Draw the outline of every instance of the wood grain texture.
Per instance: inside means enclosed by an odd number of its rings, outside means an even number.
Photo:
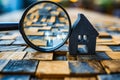
[[[104,75],[99,75],[97,76],[98,80],[119,80],[120,78],[120,74],[107,74],[109,75],[106,74]]]
[[[104,46],[98,45],[96,47],[96,51],[112,51],[108,46]]]
[[[94,77],[98,80],[107,80],[105,79],[112,80],[116,79],[120,80],[120,65],[119,67],[120,61],[119,53],[120,51],[120,27],[119,29],[120,23],[120,19],[105,15],[100,14],[95,12],[87,11],[83,9],[69,8],[66,9],[70,15],[73,24],[77,18],[77,14],[81,12],[82,13],[86,16],[93,25],[98,30],[99,34],[97,42],[96,54],[94,55],[83,55],[73,56],[69,55],[69,53],[68,46],[64,47],[64,46],[60,48],[51,54],[45,54],[37,51],[29,47],[24,41],[21,35],[18,31],[5,31],[0,32],[0,73],[3,72],[7,73],[14,74],[9,76],[5,74],[0,74],[0,79],[7,76],[7,78],[14,78],[14,76],[20,77],[22,78],[21,74],[29,74],[30,78],[34,80],[93,80],[95,79],[89,76],[96,76]],[[40,37],[45,35],[45,31],[52,32],[56,32],[60,31],[63,33],[69,32],[67,31],[69,30],[62,28],[67,26],[63,23],[69,24],[65,21],[68,20],[62,17],[58,18],[60,20],[58,23],[54,23],[55,20],[56,22],[56,18],[49,17],[44,17],[38,16],[38,12],[36,13],[35,8],[42,9],[40,6],[34,6],[36,7],[29,12],[30,13],[31,13],[35,12],[36,17],[33,20],[33,15],[30,17],[31,21],[27,21],[27,19],[25,19],[26,25],[25,23],[26,28],[30,28],[32,25],[32,28],[28,30],[28,34],[34,36],[39,35]],[[15,13],[13,16],[9,15],[5,15],[4,17],[9,18],[5,20],[15,20],[13,18],[14,16],[16,20],[16,18]],[[62,12],[61,11],[60,9],[57,13],[56,11],[51,12],[51,15],[54,16],[58,15]],[[39,24],[35,22],[39,19],[37,18],[40,18],[40,22],[44,23],[43,24]],[[55,39],[55,36],[51,36],[51,33],[50,35],[50,39]],[[50,11],[52,9],[49,7],[45,7],[46,9]],[[36,60],[40,60],[39,64],[36,64]],[[46,24],[47,20],[51,25]],[[4,20],[1,16],[0,16],[1,20]],[[29,53],[27,55],[23,52]],[[27,58],[28,61],[24,62]],[[4,71],[7,66],[6,72]],[[67,45],[70,43],[66,42],[66,43]],[[14,59],[11,62],[10,59]],[[35,62],[30,60],[33,60],[34,58]],[[100,62],[102,63],[100,65],[99,61]],[[107,74],[110,73],[110,75]],[[18,59],[20,60],[15,60]]]
[[[120,60],[105,60],[101,61],[102,64],[108,74],[111,73],[113,73],[120,72],[120,65],[119,67]]]
[[[22,60],[23,58],[26,54],[25,50],[24,52],[12,52],[14,53],[7,58],[7,59],[16,60]]]
[[[1,51],[0,56],[1,61],[2,59],[6,60],[10,60],[7,58],[11,56],[12,55],[13,55],[14,52],[2,52]]]
[[[107,55],[112,59],[120,59],[120,52],[106,52]]]
[[[96,77],[65,77],[64,80],[97,80]]]
[[[69,65],[68,66],[68,61],[40,61],[36,72],[36,76],[40,77],[41,76],[49,76],[47,75],[51,76],[55,76],[53,77],[58,76],[65,76],[70,74]]]
[[[6,66],[9,61],[10,60],[0,60],[0,73],[5,66]]]
[[[90,75],[100,73],[104,73],[104,71],[102,67],[98,61],[70,61],[69,63],[69,67],[71,71],[71,74],[76,75],[80,74],[78,75],[92,74]]]
[[[42,60],[53,60],[53,53],[49,53],[37,52],[31,53],[29,52],[25,57],[24,59],[29,59]]]
[[[13,40],[1,40],[0,43],[0,45],[9,45],[13,43],[15,41]]]
[[[18,74],[34,74],[38,63],[38,61],[34,60],[13,60],[9,61],[9,63],[3,68],[2,72],[5,73]]]
[[[3,40],[11,40],[15,39],[18,35],[16,34],[12,34],[14,35],[10,35],[2,36],[0,39]]]
[[[0,75],[1,76],[0,79],[1,80],[30,80],[30,75],[4,75]]]
[[[46,46],[47,45],[47,41],[43,40],[35,39],[31,41],[34,45],[41,46]]]

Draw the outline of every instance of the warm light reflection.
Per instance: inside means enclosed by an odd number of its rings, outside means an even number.
[[[79,0],[69,0],[72,2],[77,2]]]
[[[49,1],[57,2],[61,2],[61,0],[51,0]]]

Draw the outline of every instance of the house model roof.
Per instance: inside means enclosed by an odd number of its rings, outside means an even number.
[[[78,17],[76,21],[73,25],[72,34],[75,33],[76,34],[83,35],[94,36],[98,36],[99,34],[97,31],[92,25],[86,17],[82,14],[78,14]]]

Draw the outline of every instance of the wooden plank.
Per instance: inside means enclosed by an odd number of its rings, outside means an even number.
[[[0,51],[4,52],[9,51],[22,51],[27,47],[25,46],[16,46],[10,45],[12,46],[0,46]]]
[[[113,40],[111,39],[101,39],[97,38],[97,43],[102,43],[109,42],[113,42]]]
[[[96,77],[65,77],[64,80],[97,80]]]
[[[116,35],[112,36],[112,37],[114,41],[120,43],[119,40],[120,42],[120,38],[119,35]]]
[[[56,27],[65,27],[67,25],[63,24],[57,23],[53,26]]]
[[[100,75],[97,76],[98,80],[120,80],[120,74],[119,73],[117,74],[108,74],[110,75],[105,74],[103,75],[104,74]]]
[[[18,36],[14,42],[13,41],[12,45],[20,45],[24,46],[27,45],[23,38],[21,37],[23,36]]]
[[[30,47],[28,47],[23,51],[30,52],[36,52],[38,51]]]
[[[48,10],[48,11],[52,10],[52,7],[48,6],[44,8]]]
[[[56,17],[55,16],[51,16],[49,20],[46,22],[53,23],[56,21]]]
[[[60,77],[46,77],[38,78],[34,77],[36,78],[31,78],[31,80],[64,80],[64,78]]]
[[[59,20],[61,22],[67,22],[67,18],[66,20],[65,17],[60,17]]]
[[[104,73],[104,71],[102,67],[98,61],[70,61],[69,63],[69,67],[71,71],[71,74],[74,75],[87,75],[87,74],[91,75],[100,73]]]
[[[51,15],[54,16],[58,16],[60,13],[61,12],[55,11],[51,11]]]
[[[38,27],[29,27],[31,28],[26,29],[28,28],[25,28],[25,33],[30,32],[38,32]]]
[[[111,60],[111,58],[105,53],[107,52],[96,52],[96,57],[97,55],[96,60]]]
[[[28,36],[43,36],[44,34],[44,32],[26,32],[24,33]]]
[[[0,73],[5,66],[6,66],[9,61],[8,59],[6,60],[1,59],[3,60],[1,60],[0,58]]]
[[[39,27],[39,30],[51,30],[51,27],[49,26],[45,26],[47,27]]]
[[[99,32],[99,37],[109,37],[111,35],[109,33],[105,32]]]
[[[35,25],[39,27],[34,27],[26,28],[23,30],[27,33],[34,32],[38,32],[38,30],[51,30],[51,26],[42,26],[41,28],[39,23],[38,25],[36,24],[32,25],[35,26]]]
[[[34,27],[38,27],[47,26],[47,24],[45,23],[41,23],[43,24],[31,24],[30,26]]]
[[[27,47],[25,46],[17,46],[17,50],[15,51],[22,51]]]
[[[38,61],[34,60],[13,60],[9,61],[9,62],[4,68],[2,71],[3,73],[7,73],[16,74],[16,73],[21,74],[34,74],[38,63]],[[32,63],[32,67],[31,65]]]
[[[95,43],[98,45],[106,45],[108,46],[111,45],[109,46],[114,45],[119,45],[119,43],[114,41],[112,42],[105,42]]]
[[[105,69],[108,74],[111,73],[113,73],[120,72],[120,67],[119,63],[120,65],[120,60],[105,60],[101,61],[101,63]]]
[[[117,46],[113,45],[115,46],[108,46],[113,50],[111,51],[117,52],[115,51],[119,52],[120,50],[120,45],[115,45]]]
[[[15,41],[13,40],[1,40],[0,43],[0,45],[9,45],[13,43]]]
[[[53,77],[60,76],[66,76],[70,74],[69,66],[68,65],[68,61],[40,61],[40,62],[37,69],[36,74],[37,77],[50,76],[55,76]]]
[[[29,52],[25,57],[24,59],[29,59],[42,60],[52,60],[53,58],[53,53],[49,53],[37,52],[31,53]]]
[[[25,51],[23,52],[12,52],[14,53],[7,58],[7,59],[16,60],[22,60],[26,53]]]
[[[32,40],[32,43],[37,46],[46,46],[47,45],[47,41],[43,40],[36,39]]]
[[[12,34],[14,35],[10,35],[2,36],[0,39],[3,40],[10,40],[17,39],[15,38],[19,35],[16,34]]]
[[[61,32],[68,33],[69,31],[69,29],[60,29]]]
[[[42,18],[40,22],[46,22],[47,18]]]
[[[39,11],[37,10],[31,14],[29,18],[32,22],[37,22],[40,17],[39,15]]]
[[[120,59],[120,52],[106,52],[107,55],[112,59]]]
[[[30,80],[30,75],[4,75],[0,75],[1,76],[0,79],[1,80]]]
[[[7,58],[13,54],[15,53],[13,52],[1,52],[0,55],[0,59],[6,60],[10,60]]]
[[[51,32],[55,32],[54,33],[59,31],[58,28],[53,28],[52,27]]]
[[[24,27],[29,26],[33,25],[32,24],[32,21],[28,20],[30,21],[27,20],[24,26]]]
[[[105,46],[97,45],[96,47],[96,51],[112,51],[109,47],[104,45]]]

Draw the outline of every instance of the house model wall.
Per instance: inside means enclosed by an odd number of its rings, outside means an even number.
[[[78,14],[78,17],[76,21],[73,25],[73,27],[71,35],[69,39],[69,51],[71,55],[86,54],[95,54],[96,44],[96,37],[99,35],[97,31],[96,30],[88,20],[83,14]],[[83,50],[82,48],[78,48],[80,47],[82,47],[80,46],[84,46]]]

